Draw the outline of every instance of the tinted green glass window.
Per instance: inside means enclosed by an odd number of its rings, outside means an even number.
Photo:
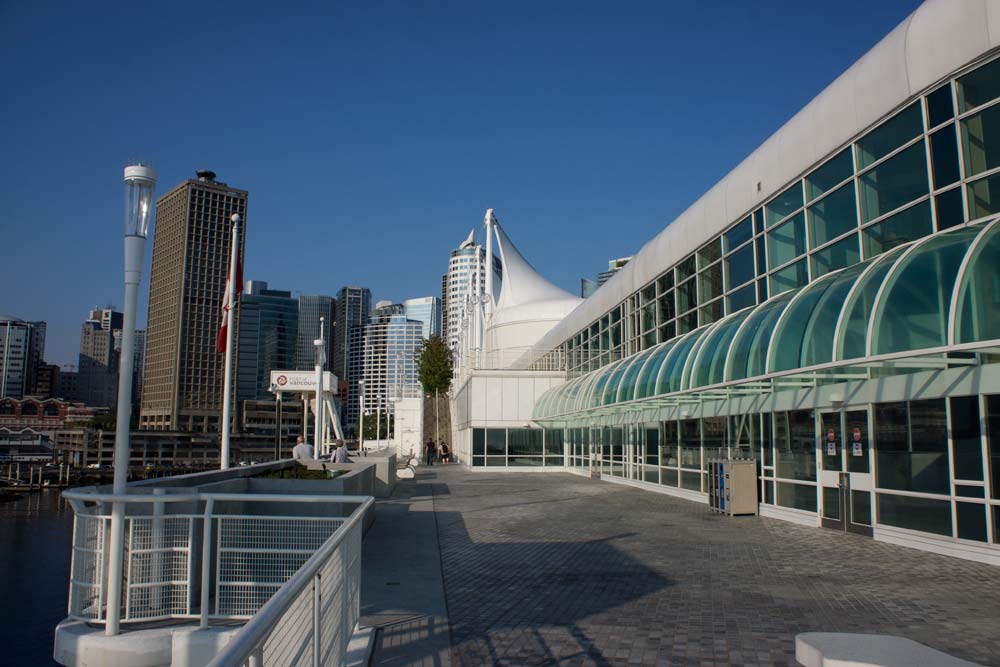
[[[693,311],[677,318],[677,334],[680,335],[691,331],[697,328],[698,324],[697,315],[697,311]]]
[[[823,280],[815,281],[801,291],[789,305],[773,335],[770,345],[769,372],[788,370],[800,367],[801,352],[806,333],[812,320],[814,310],[828,289],[835,282],[830,278]]]
[[[972,176],[993,168],[1000,166],[1000,107],[994,106],[965,119],[961,123],[963,149],[965,157],[966,174]]]
[[[880,257],[876,262],[876,266],[863,276],[859,277],[860,281],[849,303],[844,306],[844,321],[841,326],[839,349],[837,351],[836,359],[850,359],[864,356],[866,352],[866,338],[871,311],[877,294],[885,277],[895,261],[905,249],[899,248]]]
[[[741,221],[735,226],[724,234],[723,241],[724,239],[725,252],[729,253],[750,239],[753,235],[752,219],[749,216]]]
[[[797,181],[764,207],[766,224],[769,226],[788,216],[803,206],[802,183]]]
[[[981,542],[987,542],[986,515],[986,506],[982,504],[977,504],[960,502],[956,504],[957,536],[962,539],[973,540]]]
[[[983,463],[980,424],[979,396],[963,396],[949,398],[951,432],[953,443],[953,453],[955,469],[955,479],[983,481]]]
[[[676,289],[677,301],[677,311],[682,313],[694,307],[697,303],[696,298],[697,285],[695,279],[691,279],[678,285]]]
[[[987,232],[989,236],[980,241],[964,273],[963,279],[965,283],[960,291],[957,330],[958,343],[971,342],[1000,338],[1000,274],[997,269],[1000,264],[1000,227],[994,227]],[[996,482],[1000,485],[1000,468],[994,472]]]
[[[753,217],[754,235],[758,234],[762,232],[764,228],[764,224],[763,209],[758,209],[753,213]]]
[[[918,143],[861,176],[859,183],[862,222],[867,222],[893,210],[927,193],[928,186],[925,149],[922,143]]]
[[[679,283],[695,273],[695,258],[693,254],[680,262],[676,267],[676,282]]]
[[[960,187],[942,193],[934,197],[935,210],[938,230],[944,230],[964,223],[964,215],[962,197],[962,191]]]
[[[776,461],[776,477],[798,480],[816,481],[816,454],[814,417],[812,411],[802,410],[783,413],[775,413],[774,418],[774,441]],[[814,499],[816,492],[815,487],[805,487],[810,489]]]
[[[968,185],[968,203],[970,219],[975,219],[1000,212],[1000,174],[994,174]]]
[[[773,294],[778,294],[786,290],[804,286],[808,281],[807,268],[805,258],[780,270],[770,275],[770,292]]]
[[[660,296],[659,303],[659,319],[661,323],[672,319],[675,315],[675,298],[673,290],[668,290]]]
[[[928,127],[934,127],[954,117],[952,93],[950,84],[947,84],[929,94],[926,98],[928,121]]]
[[[939,189],[959,180],[960,174],[957,147],[953,125],[949,125],[930,136],[932,173],[935,189]]]
[[[767,235],[768,263],[769,267],[775,267],[785,263],[804,253],[806,249],[806,240],[804,215],[801,213],[779,226],[770,230]]]
[[[860,260],[859,242],[856,235],[852,235],[815,253],[811,257],[811,265],[813,280],[831,271],[849,266],[856,263]]]
[[[958,79],[956,83],[959,112],[963,113],[992,100],[1000,95],[1000,60],[995,60]]]
[[[933,230],[929,203],[920,203],[878,223],[864,229],[862,233],[866,257],[871,257],[884,252],[899,245],[930,234]]]
[[[751,306],[756,304],[756,293],[754,284],[750,284],[727,296],[727,313],[733,313],[746,307]]]
[[[676,336],[676,322],[670,321],[662,325],[659,329],[659,339],[662,341],[668,341]]]
[[[903,259],[890,278],[873,324],[873,354],[884,354],[933,347],[946,344],[952,292],[959,267],[973,238],[981,229],[974,227],[966,227],[927,239]]]
[[[707,244],[697,251],[697,264],[699,269],[704,268],[721,257],[720,244],[720,240],[717,239]]]
[[[834,337],[836,332],[836,324],[848,294],[857,278],[866,267],[868,263],[859,263],[852,266],[831,279],[832,283],[826,290],[814,309],[814,313],[803,335],[800,366],[804,367],[832,361]]]
[[[813,200],[840,183],[853,174],[852,164],[851,149],[847,148],[810,174],[805,179],[807,200]]]
[[[752,280],[755,276],[753,246],[747,245],[726,258],[726,262],[727,288],[731,289]]]
[[[699,303],[704,303],[718,296],[721,296],[723,292],[722,279],[722,266],[721,262],[717,262],[698,274],[698,281]]]
[[[878,520],[881,524],[947,536],[952,536],[951,503],[948,501],[897,495],[877,494],[878,508]]]
[[[485,429],[477,428],[473,430],[473,454],[479,456],[485,456]]]
[[[719,299],[704,306],[699,309],[699,325],[702,326],[717,321],[723,317],[723,299]]]
[[[756,261],[756,271],[758,276],[765,274],[767,271],[767,263],[765,253],[765,236],[759,236],[754,241]]]
[[[918,103],[914,103],[891,119],[872,131],[857,143],[857,153],[858,168],[862,169],[878,160],[917,136],[923,131],[923,124],[921,111]]]
[[[848,183],[810,207],[808,213],[811,246],[815,248],[857,227],[857,213],[854,187],[853,183]]]
[[[486,445],[487,455],[497,455],[502,456],[506,454],[506,429],[487,429]]]
[[[674,284],[673,275],[673,271],[669,271],[662,275],[657,281],[657,288],[659,293],[662,294],[668,290],[673,288]]]
[[[909,422],[907,418],[907,406],[905,402],[876,404],[874,417],[877,472],[877,487],[905,491],[950,494],[950,471],[944,398],[909,402]]]
[[[758,303],[762,303],[768,299],[769,295],[767,287],[767,282],[766,278],[762,278],[757,281],[757,297]]]

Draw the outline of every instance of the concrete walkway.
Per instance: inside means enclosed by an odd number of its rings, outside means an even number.
[[[438,536],[433,505],[435,485],[433,473],[419,472],[415,480],[400,480],[392,498],[377,502],[375,523],[364,539],[361,598],[361,625],[378,628],[371,665],[446,667],[450,665],[450,637],[440,559]]]
[[[1000,665],[1000,569],[877,542],[867,538],[760,517],[722,517],[702,505],[630,487],[560,473],[472,472],[456,466],[435,466],[400,486],[401,495],[378,505],[378,519],[365,545],[362,614],[383,629],[372,665],[699,665],[794,665],[795,635],[802,632],[882,633],[906,637],[958,657],[987,665]]]

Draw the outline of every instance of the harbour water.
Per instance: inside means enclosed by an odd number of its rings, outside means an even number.
[[[0,663],[15,666],[55,665],[53,658],[53,640],[55,625],[66,616],[69,573],[72,520],[72,510],[56,489],[26,494],[14,501],[0,503],[0,620],[0,646],[4,647]]]

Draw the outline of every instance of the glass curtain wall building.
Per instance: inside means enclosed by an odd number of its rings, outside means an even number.
[[[559,441],[566,468],[705,502],[707,462],[716,457],[752,458],[758,463],[760,513],[792,521],[871,535],[879,539],[1000,565],[1000,231],[1000,48],[979,30],[993,9],[958,1],[926,3],[701,199],[643,248],[625,268],[540,340],[527,364],[540,371],[565,360],[566,382],[545,392],[534,403],[532,444],[511,454],[511,432],[472,434],[471,466],[549,464],[549,440]],[[962,45],[945,54],[934,44]],[[559,452],[553,444],[552,463],[559,466]]]
[[[402,302],[404,314],[407,319],[419,321],[423,323],[422,334],[423,339],[441,335],[441,303],[438,297],[429,296],[420,298],[408,299]]]
[[[287,291],[269,289],[265,281],[247,281],[247,288],[240,296],[241,327],[239,333],[239,352],[237,362],[237,397],[239,401],[274,398],[270,390],[270,371],[296,368],[299,331],[298,322],[300,303]]]
[[[418,387],[417,366],[417,352],[423,339],[425,323],[407,317],[403,304],[388,304],[375,309],[370,318],[364,343],[364,363],[362,377],[365,382],[365,393],[362,408],[366,414],[373,414],[380,410],[386,414],[394,413],[394,400],[413,393],[406,390]]]

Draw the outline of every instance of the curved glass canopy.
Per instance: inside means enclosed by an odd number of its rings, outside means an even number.
[[[533,418],[543,419],[662,395],[738,382],[803,368],[814,369],[828,363],[1000,339],[1000,218],[991,222],[957,228],[902,245],[882,255],[826,275],[797,290],[788,291],[715,322],[611,364],[547,391],[535,405]]]

